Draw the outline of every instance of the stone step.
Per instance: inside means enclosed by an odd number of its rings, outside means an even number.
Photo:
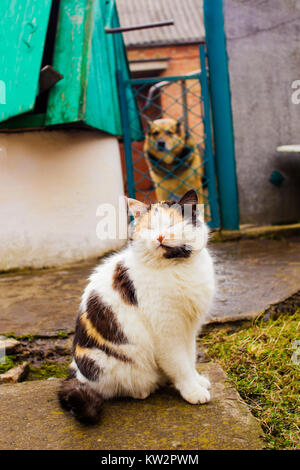
[[[68,413],[61,410],[57,399],[58,379],[42,381],[25,382],[13,385],[0,385],[0,413],[1,419],[0,449],[30,449],[127,450],[131,450],[230,449],[261,449],[263,445],[261,428],[235,390],[230,386],[222,369],[215,363],[199,364],[199,371],[209,377],[212,383],[212,401],[205,405],[191,405],[185,402],[174,389],[166,388],[154,394],[145,400],[120,399],[106,402],[103,408],[102,420],[98,425],[91,427],[80,424]]]

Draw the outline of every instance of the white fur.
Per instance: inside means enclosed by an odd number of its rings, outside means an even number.
[[[89,382],[90,386],[96,389],[106,398],[123,395],[138,398],[145,398],[158,387],[169,381],[178,389],[184,399],[193,404],[209,402],[210,397],[209,390],[210,384],[208,379],[199,375],[195,368],[196,344],[195,339],[211,307],[215,288],[214,273],[212,260],[205,246],[207,241],[207,229],[204,223],[196,230],[192,242],[190,236],[191,224],[183,224],[183,232],[180,236],[180,243],[189,237],[188,243],[196,249],[189,258],[167,259],[163,257],[163,249],[157,246],[157,235],[169,227],[168,221],[148,238],[142,232],[137,240],[120,252],[113,255],[100,265],[92,275],[82,298],[81,308],[84,312],[91,291],[97,291],[114,312],[130,344],[112,346],[132,359],[132,363],[125,363],[96,349],[91,350],[90,356],[98,362],[103,372],[97,382]],[[113,273],[116,265],[120,260],[128,269],[128,274],[134,285],[137,294],[138,306],[127,305],[121,298],[120,293],[112,288]],[[77,379],[87,382],[77,369]],[[169,245],[174,247],[174,240],[168,240]]]

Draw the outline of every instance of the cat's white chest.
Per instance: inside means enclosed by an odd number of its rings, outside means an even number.
[[[167,269],[155,270],[148,267],[140,267],[134,271],[134,283],[136,284],[140,310],[148,317],[155,317],[158,315],[164,315],[171,318],[178,316],[186,316],[193,318],[204,316],[210,307],[214,289],[214,280],[212,263],[208,251],[202,255],[196,258],[193,263],[174,264]]]

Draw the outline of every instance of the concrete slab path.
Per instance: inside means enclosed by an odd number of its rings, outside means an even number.
[[[242,240],[233,242],[226,242],[221,244],[211,245],[211,250],[214,256],[218,285],[216,301],[209,320],[220,322],[255,318],[260,312],[267,310],[270,306],[278,303],[286,299],[300,290],[300,237],[297,236],[279,240],[263,239]]]
[[[209,320],[221,322],[232,320],[239,320],[252,318],[272,305],[286,299],[300,289],[300,236],[279,240],[261,239],[233,241],[211,244],[210,248],[215,260],[218,283],[218,294]],[[72,332],[74,328],[74,322],[78,308],[82,291],[87,282],[87,278],[99,261],[91,261],[79,263],[70,267],[35,271],[22,274],[0,274],[0,334],[14,332],[16,336],[27,334],[50,336],[56,335],[58,331]]]
[[[156,393],[145,400],[133,400],[125,399],[106,402],[103,408],[102,421],[98,426],[88,427],[80,424],[69,414],[61,410],[56,395],[59,383],[59,379],[21,383],[14,385],[0,385],[0,449],[62,449],[135,450],[144,449],[148,450],[167,449],[173,450],[186,449],[259,449],[263,447],[261,428],[235,390],[229,385],[221,368],[213,363],[199,365],[199,371],[209,376],[212,383],[212,401],[205,405],[190,405],[182,400],[174,389],[167,388]]]

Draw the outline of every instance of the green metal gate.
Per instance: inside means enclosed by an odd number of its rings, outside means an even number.
[[[156,202],[161,194],[165,195],[163,199],[177,199],[186,191],[192,188],[196,190],[199,197],[199,201],[203,203],[206,221],[211,228],[220,228],[220,223],[218,197],[212,135],[211,114],[205,46],[199,46],[200,57],[200,70],[192,74],[172,77],[133,79],[125,80],[120,70],[117,71],[120,97],[122,123],[123,127],[124,161],[126,169],[126,190],[129,196],[150,203]],[[140,122],[131,119],[131,109],[135,108],[138,103],[140,114]]]

